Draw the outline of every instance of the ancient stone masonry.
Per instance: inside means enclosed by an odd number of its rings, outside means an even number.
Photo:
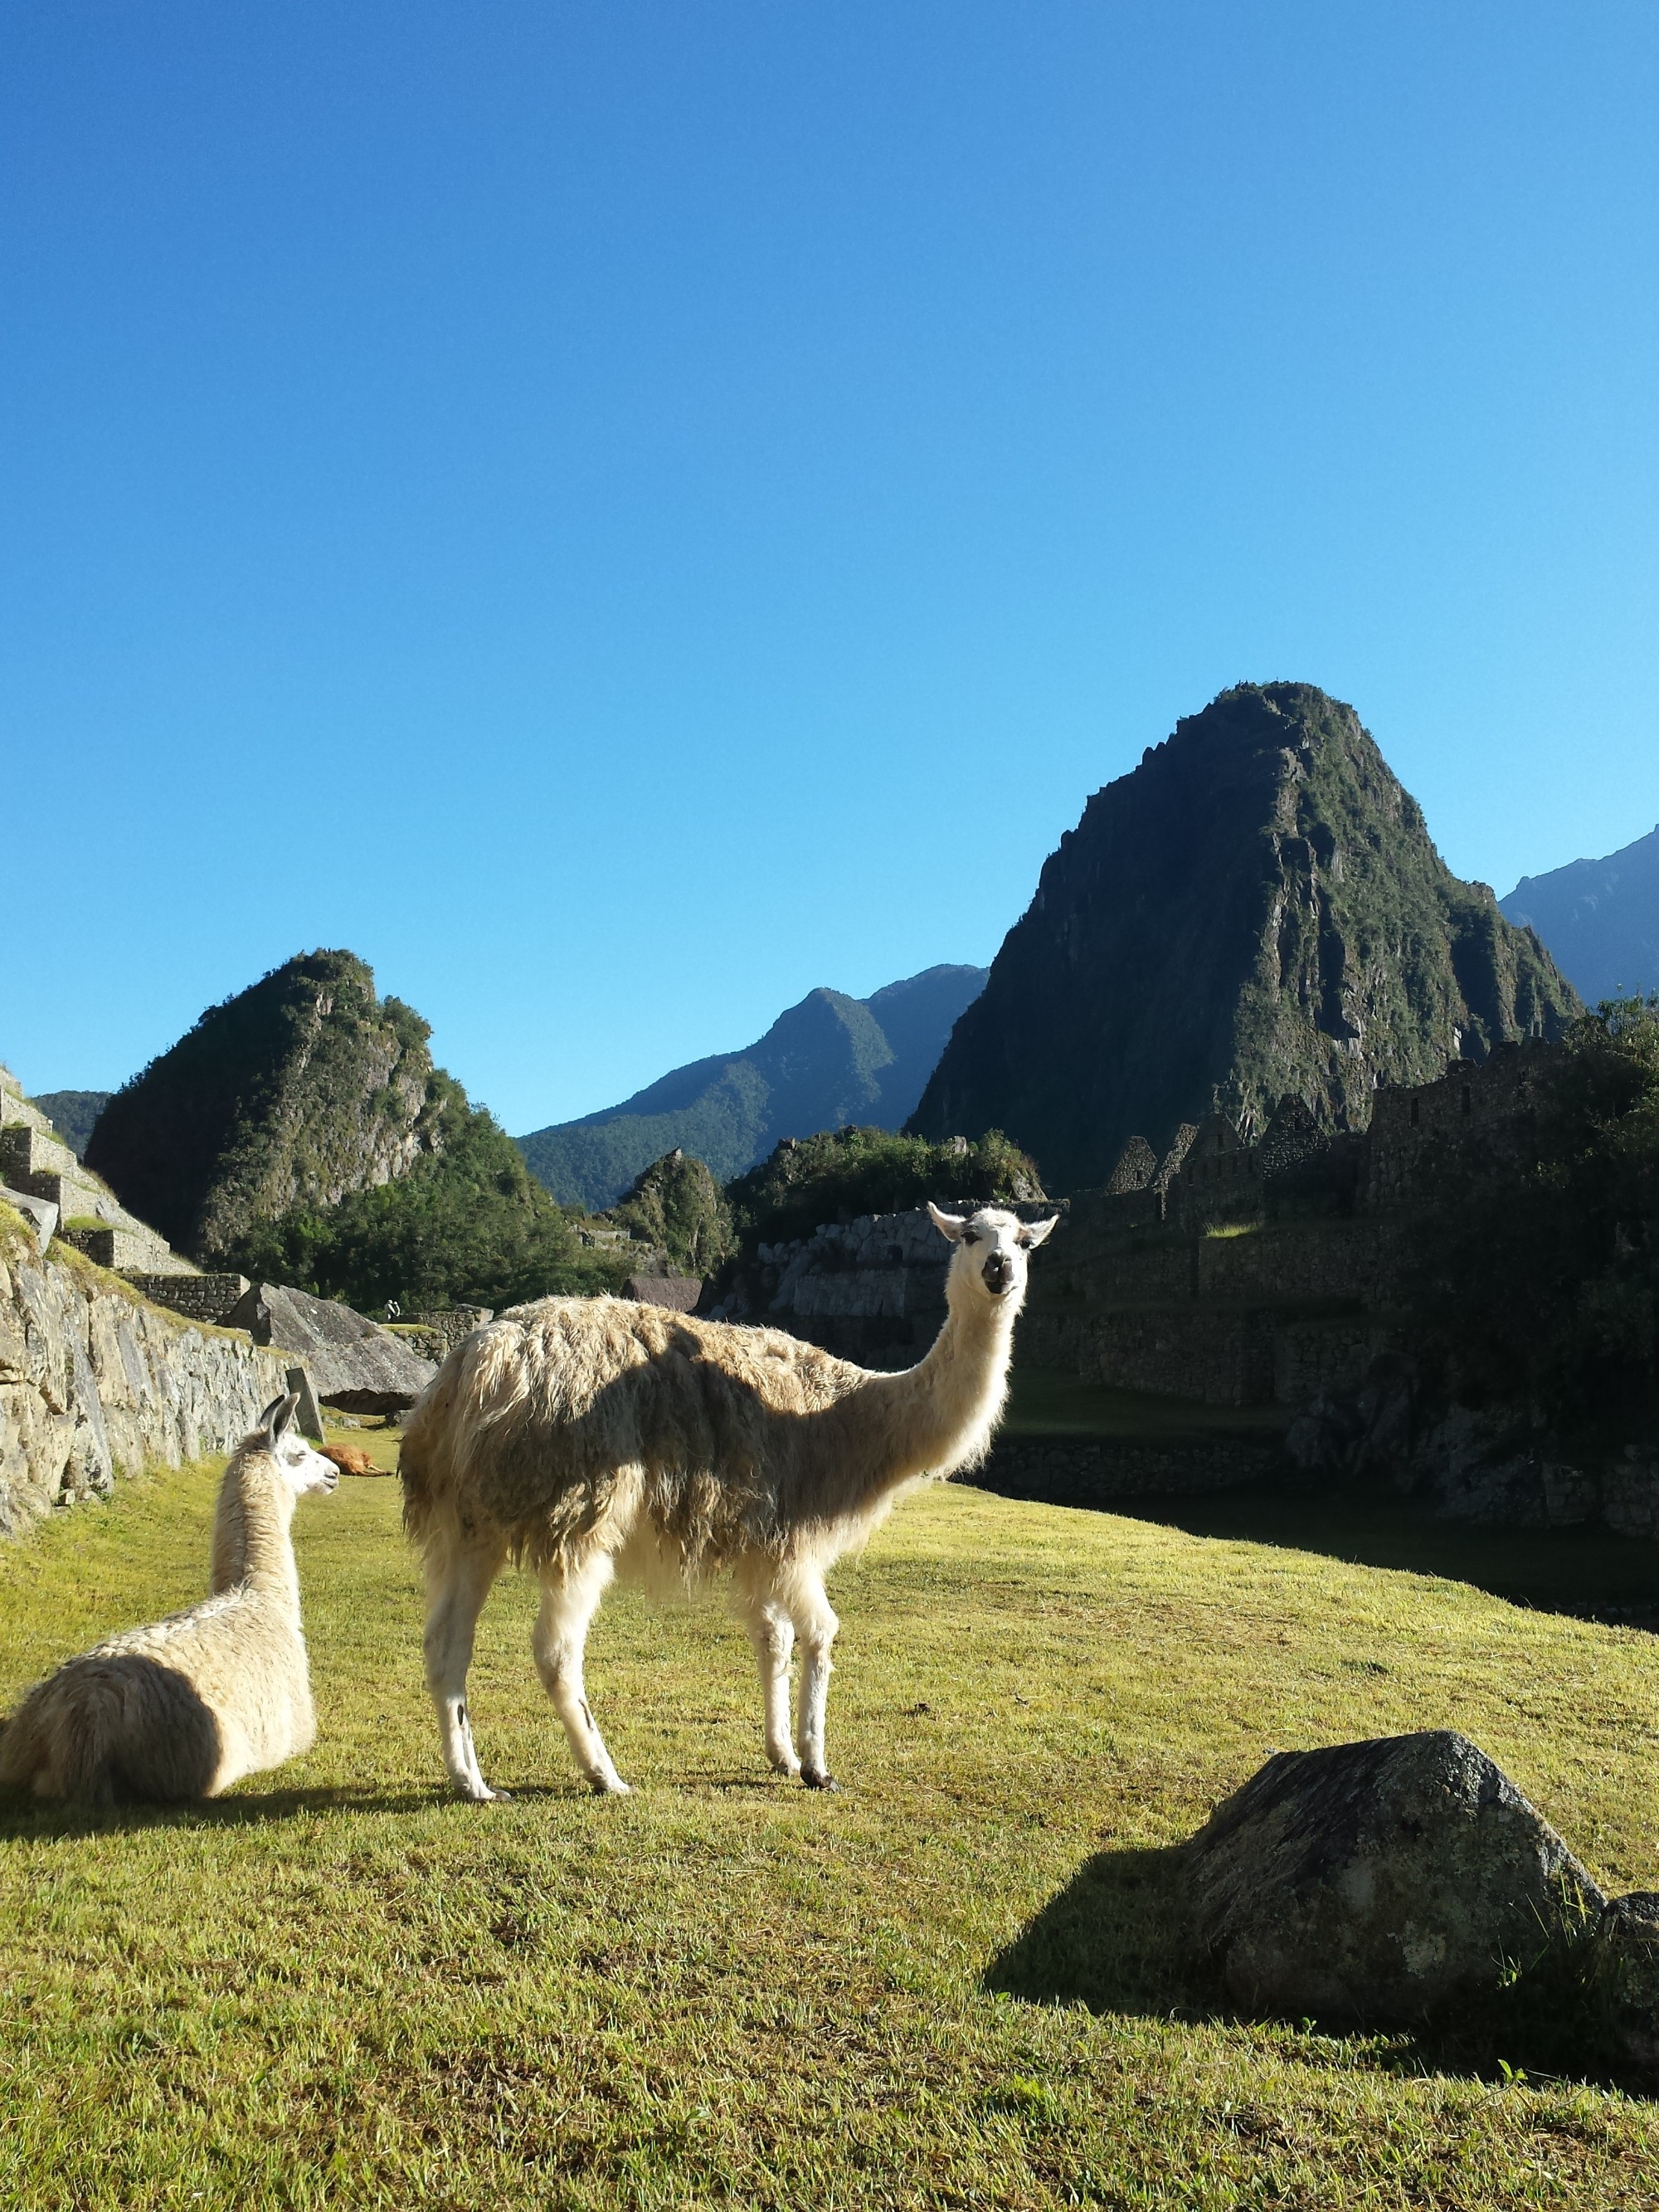
[[[121,1206],[99,1176],[83,1166],[72,1150],[56,1135],[50,1119],[23,1096],[20,1084],[9,1070],[0,1066],[0,1186],[35,1203],[26,1209],[40,1224],[41,1204],[57,1209],[46,1234],[56,1236],[106,1268],[185,1277],[196,1272],[191,1263],[173,1251],[164,1238]]]
[[[143,1299],[125,1284],[82,1263],[40,1257],[32,1235],[15,1211],[0,1206],[0,1536],[15,1536],[52,1508],[106,1494],[118,1474],[228,1450],[252,1430],[262,1408],[286,1389],[287,1363],[240,1336],[197,1328]]]
[[[216,1325],[222,1324],[250,1287],[248,1279],[236,1273],[177,1274],[151,1273],[134,1269],[123,1271],[126,1279],[139,1293],[153,1304],[163,1305],[192,1321]]]

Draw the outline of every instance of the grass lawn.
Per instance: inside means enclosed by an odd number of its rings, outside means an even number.
[[[392,1482],[360,1480],[300,1509],[296,1528],[322,1734],[313,1755],[210,1808],[85,1822],[0,1798],[0,2206],[739,2206],[1650,2207],[1659,2203],[1659,2109],[1607,2086],[1476,2069],[1413,2041],[1229,2019],[1186,1982],[1171,1944],[1167,1851],[1274,1748],[1449,1723],[1493,1753],[1613,1889],[1659,1886],[1659,1644],[1642,1633],[1513,1607],[1462,1583],[949,1487],[912,1500],[831,1585],[844,1625],[830,1718],[840,1795],[817,1796],[767,1774],[747,1643],[719,1602],[664,1610],[614,1596],[592,1635],[588,1686],[633,1797],[599,1802],[580,1790],[528,1659],[531,1586],[504,1581],[483,1618],[473,1704],[485,1772],[518,1795],[489,1808],[448,1799],[419,1672],[419,1596]],[[215,1480],[209,1469],[132,1482],[0,1553],[0,1709],[53,1661],[105,1631],[187,1602],[203,1588]]]

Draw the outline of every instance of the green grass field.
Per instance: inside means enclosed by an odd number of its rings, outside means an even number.
[[[1650,2207],[1659,2202],[1659,2109],[1605,2085],[1541,2076],[1523,2051],[1480,2067],[1412,2041],[1226,2018],[1184,1976],[1171,1936],[1168,1851],[1274,1748],[1439,1724],[1464,1728],[1504,1765],[1613,1889],[1659,1886],[1659,1644],[1643,1634],[1516,1608],[1461,1583],[950,1488],[913,1499],[831,1585],[844,1625],[830,1718],[840,1795],[809,1794],[768,1775],[747,1643],[718,1601],[666,1610],[615,1597],[592,1636],[588,1687],[633,1797],[599,1802],[580,1790],[529,1662],[530,1587],[506,1581],[484,1615],[473,1704],[486,1772],[518,1794],[491,1808],[448,1800],[420,1677],[418,1590],[391,1481],[350,1480],[296,1521],[321,1732],[313,1755],[210,1808],[87,1822],[0,1798],[0,2205],[26,2207],[686,2206]],[[106,1630],[190,1601],[203,1588],[215,1476],[201,1470],[131,1483],[0,1553],[0,1706],[57,1659]]]

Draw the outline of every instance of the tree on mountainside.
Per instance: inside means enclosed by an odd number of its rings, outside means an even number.
[[[626,1266],[616,1255],[581,1248],[568,1217],[530,1175],[517,1148],[486,1110],[471,1106],[458,1085],[443,1077],[438,1146],[403,1176],[323,1208],[298,1207],[256,1224],[217,1257],[252,1276],[343,1299],[361,1310],[375,1311],[394,1299],[408,1311],[474,1303],[500,1308],[547,1295],[617,1290]]]

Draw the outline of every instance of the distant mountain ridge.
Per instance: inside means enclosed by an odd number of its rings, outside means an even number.
[[[1139,768],[1096,793],[1044,866],[1032,903],[1000,948],[985,990],[957,1025],[911,1123],[927,1138],[999,1129],[1035,1157],[1051,1191],[1102,1185],[1129,1136],[1165,1143],[1177,1124],[1218,1110],[1257,1133],[1284,1094],[1295,1093],[1325,1126],[1364,1127],[1377,1084],[1427,1082],[1458,1057],[1479,1060],[1511,1039],[1559,1034],[1580,1003],[1536,938],[1504,919],[1489,887],[1455,879],[1432,845],[1420,808],[1398,782],[1352,708],[1302,683],[1237,685],[1144,755]]]
[[[112,1094],[107,1091],[68,1090],[40,1094],[30,1101],[52,1120],[57,1133],[79,1159],[83,1158],[86,1146],[98,1117]]]
[[[1601,860],[1579,860],[1535,878],[1525,877],[1498,903],[1510,922],[1534,929],[1578,992],[1591,1005],[1616,995],[1659,992],[1659,828]]]
[[[672,1071],[617,1106],[526,1134],[517,1140],[532,1172],[562,1201],[600,1209],[615,1202],[648,1164],[677,1146],[704,1161],[722,1182],[753,1166],[785,1136],[804,1136],[851,1122],[896,1130],[909,1117],[957,1019],[985,984],[986,969],[945,963],[885,987],[864,1000],[821,988],[784,1012],[759,1040],[738,1052],[712,1055]]]

